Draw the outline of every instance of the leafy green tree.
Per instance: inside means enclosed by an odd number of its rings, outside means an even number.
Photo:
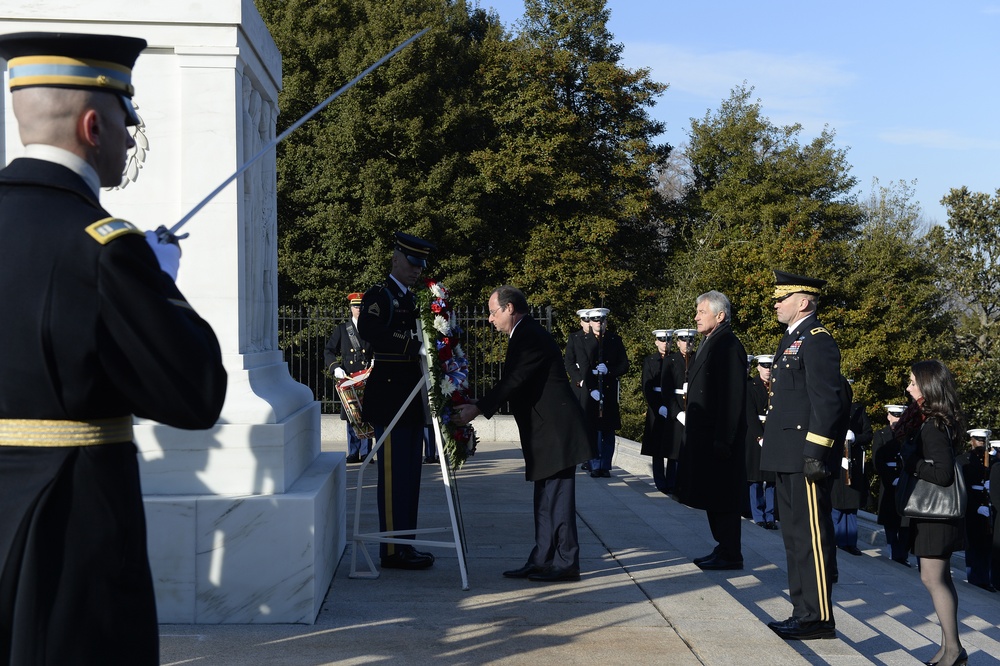
[[[604,0],[528,0],[518,35],[507,49],[497,52],[507,66],[486,68],[494,76],[486,82],[498,133],[487,149],[475,153],[474,158],[488,182],[487,191],[505,212],[503,233],[517,233],[506,270],[512,281],[522,287],[536,303],[550,303],[561,312],[570,313],[582,306],[611,305],[624,312],[636,301],[638,291],[661,282],[663,261],[655,227],[664,204],[655,187],[656,167],[669,153],[669,147],[654,141],[664,128],[646,113],[667,86],[651,81],[647,69],[631,71],[620,65],[622,47],[607,30],[608,11]],[[567,317],[566,331],[577,325]]]
[[[958,322],[953,340],[950,366],[956,375],[964,408],[971,427],[986,427],[1000,431],[1000,406],[996,399],[1000,392],[1000,341],[998,335],[1000,316],[1000,236],[996,233],[1000,223],[1000,189],[993,195],[970,192],[965,186],[950,191],[942,200],[948,214],[948,226],[931,228],[927,239],[934,263],[940,268],[940,285],[950,298],[949,304]]]
[[[911,364],[921,359],[940,357],[951,345],[946,343],[954,321],[945,308],[945,298],[938,285],[940,276],[937,264],[928,257],[918,205],[914,201],[913,184],[900,181],[884,187],[874,178],[869,199],[862,204],[865,220],[847,258],[850,270],[841,278],[843,291],[851,296],[851,306],[843,311],[838,339],[842,352],[844,374],[854,380],[855,400],[866,404],[873,423],[884,423],[884,404],[906,402],[905,388]]]
[[[384,277],[394,231],[406,230],[438,243],[433,273],[459,294],[478,284],[476,274],[482,266],[473,249],[492,223],[480,214],[480,176],[468,157],[471,151],[487,143],[489,126],[481,111],[479,78],[483,50],[504,40],[499,18],[461,3],[426,0],[257,0],[257,5],[283,55],[283,90],[280,96],[279,131],[405,39],[428,25],[431,31],[405,49],[279,145],[278,155],[280,288],[282,301],[340,302],[347,290],[365,288]]]

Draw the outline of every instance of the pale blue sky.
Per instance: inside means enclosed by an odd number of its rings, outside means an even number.
[[[873,176],[883,185],[900,180],[915,181],[915,197],[927,222],[946,223],[946,212],[939,200],[952,188],[963,186],[993,195],[1000,186],[1000,0],[943,2],[924,0],[813,2],[806,0],[609,0],[609,30],[624,47],[623,64],[630,68],[649,67],[653,79],[670,85],[650,114],[668,124],[664,139],[675,147],[686,143],[691,117],[702,118],[708,110],[716,110],[734,87],[746,80],[761,103],[763,114],[777,125],[801,123],[800,143],[807,143],[827,126],[836,133],[835,146],[845,149],[863,197],[870,193]],[[478,0],[481,6],[494,8],[508,27],[523,14],[523,0]]]

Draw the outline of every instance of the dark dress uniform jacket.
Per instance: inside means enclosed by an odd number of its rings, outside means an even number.
[[[539,481],[584,461],[596,457],[597,451],[591,444],[585,429],[583,413],[570,387],[559,348],[552,336],[532,317],[524,316],[515,327],[510,338],[500,381],[478,401],[477,406],[488,419],[504,404],[508,402],[518,427],[525,464],[525,473],[527,481]]]
[[[889,426],[885,426],[874,434],[873,445],[874,450],[873,463],[880,480],[877,523],[892,528],[899,528],[901,524],[901,518],[896,509],[895,502],[896,486],[892,483],[900,477],[901,470],[898,463],[898,456],[900,452],[900,443],[893,435],[892,430]]]
[[[687,381],[688,368],[694,356],[693,352],[686,356],[677,351],[667,355],[665,360],[670,376],[664,375],[663,393],[669,396],[670,401],[668,405],[671,434],[668,438],[665,457],[674,460],[679,460],[684,439],[685,431],[684,425],[676,418],[678,414],[686,409],[686,397],[676,392],[682,389]]]
[[[793,333],[782,338],[772,367],[771,400],[766,422],[761,461],[761,469],[785,473],[802,473],[804,456],[824,461],[835,477],[838,473],[848,424],[850,399],[845,390],[846,383],[841,380],[839,349],[829,333],[812,314],[800,323]]]
[[[833,508],[842,511],[859,510],[867,505],[869,486],[864,467],[865,448],[872,443],[874,435],[863,405],[856,403],[851,406],[849,428],[855,435],[855,440],[851,445],[848,455],[850,471],[849,475],[844,471],[842,461],[840,476],[832,485],[831,498]],[[850,475],[850,485],[846,484]]]
[[[216,337],[162,270],[141,232],[127,222],[112,219],[80,176],[60,165],[36,159],[17,159],[0,172],[0,296],[6,315],[0,339],[0,419],[62,422],[113,419],[125,423],[120,443],[110,433],[87,446],[20,446],[17,431],[7,431],[0,448],[0,663],[158,663],[158,633],[135,445],[130,440],[131,414],[181,428],[200,429],[214,426],[225,398],[226,378]]]
[[[565,360],[565,366],[578,400],[595,431],[605,432],[620,429],[621,425],[619,402],[619,378],[629,370],[629,361],[621,339],[614,331],[605,330],[603,345],[596,336],[577,330],[568,336]],[[590,396],[591,391],[598,389],[600,385],[604,389],[603,416],[599,418],[600,404]],[[609,372],[603,376],[603,381],[591,371],[603,360]]]
[[[374,426],[387,427],[417,383],[424,380],[419,357],[420,342],[417,336],[419,321],[416,297],[412,290],[402,291],[390,276],[383,285],[377,285],[368,290],[363,297],[358,326],[362,338],[370,342],[375,362],[366,384],[362,409],[363,419]],[[422,426],[428,422],[421,391],[417,393],[399,420],[398,425],[411,427]]]
[[[1000,558],[1000,463],[996,463],[992,465],[990,473],[990,495],[992,504],[994,508],[993,550],[993,558]]]
[[[324,357],[327,371],[332,373],[333,369],[338,365],[337,360],[341,359],[341,366],[348,375],[365,369],[368,365],[371,358],[371,344],[362,338],[350,318],[347,321],[337,326],[325,346]],[[346,409],[341,409],[340,416],[342,421],[347,419],[347,413]],[[352,331],[359,344],[355,345],[351,335]]]
[[[746,449],[747,478],[748,482],[764,482],[775,483],[775,477],[773,472],[762,472],[760,467],[761,449],[760,441],[764,433],[764,424],[759,417],[766,415],[768,400],[768,391],[761,377],[755,377],[749,380],[747,395],[747,426]]]
[[[740,511],[746,497],[745,445],[747,424],[746,413],[747,353],[727,322],[722,322],[702,343],[689,368],[685,436],[679,464],[678,495],[681,501],[692,507],[713,511]]]
[[[667,357],[661,356],[658,352],[647,356],[643,360],[641,379],[642,392],[646,403],[646,413],[641,448],[641,455],[665,457],[673,430],[669,421],[675,417],[670,411],[666,419],[658,413],[661,406],[671,408],[673,393],[672,388],[667,392],[664,385],[672,386],[672,378],[670,374],[670,363]]]

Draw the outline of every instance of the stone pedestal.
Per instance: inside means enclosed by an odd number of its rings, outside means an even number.
[[[211,431],[182,431],[150,422],[136,423],[146,504],[150,552],[160,620],[167,623],[313,623],[347,540],[344,454],[320,452],[320,410],[309,389],[291,379],[277,343],[276,171],[273,150],[209,203],[186,227],[178,286],[219,337],[229,378],[227,400],[219,422]],[[136,152],[121,188],[102,192],[102,203],[113,214],[146,229],[173,225],[275,136],[278,91],[281,84],[280,55],[251,0],[132,0],[79,0],[57,3],[40,0],[7,0],[0,31],[62,31],[128,35],[145,38],[149,44],[132,73],[141,124]],[[5,80],[2,149],[5,163],[22,153]]]

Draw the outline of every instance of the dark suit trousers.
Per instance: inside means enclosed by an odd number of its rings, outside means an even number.
[[[380,531],[414,531],[416,527],[422,465],[424,434],[423,426],[397,426],[392,429],[377,453],[377,463],[378,477],[377,488]],[[380,558],[395,554],[412,546],[380,543]],[[375,425],[375,442],[382,436],[384,428]],[[402,538],[414,538],[413,535],[396,535]]]
[[[802,622],[820,621],[833,623],[832,588],[832,574],[835,570],[836,545],[832,515],[831,491],[833,479],[827,478],[817,483],[808,482],[802,473],[779,473],[777,475],[776,493],[777,507],[786,554],[790,596],[793,606],[793,617]]]
[[[536,567],[551,567],[579,569],[579,547],[575,506],[575,464],[547,478],[534,482],[534,513],[535,545],[527,562]]]
[[[718,545],[714,551],[719,557],[725,560],[743,562],[741,544],[741,530],[742,526],[741,515],[739,511],[714,511],[710,510],[706,512],[711,532]]]

